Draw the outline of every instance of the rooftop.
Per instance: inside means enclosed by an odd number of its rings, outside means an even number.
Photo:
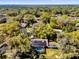
[[[34,47],[44,47],[48,46],[48,40],[46,39],[31,39],[32,45]]]

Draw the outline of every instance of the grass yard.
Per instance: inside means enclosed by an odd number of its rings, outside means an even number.
[[[59,51],[61,50],[55,49],[47,48],[46,51],[46,55],[48,59],[60,59],[61,52]]]

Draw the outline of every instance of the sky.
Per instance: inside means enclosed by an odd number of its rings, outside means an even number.
[[[74,4],[72,5],[77,4],[78,5],[79,4],[79,0],[0,0],[0,4],[3,4],[1,5],[6,4],[19,4],[26,5],[24,4],[28,5],[33,4],[31,5],[36,5],[39,4],[37,5],[44,4],[48,4],[46,5],[51,4],[49,5],[58,4]]]

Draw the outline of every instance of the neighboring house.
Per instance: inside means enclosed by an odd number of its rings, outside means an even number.
[[[35,37],[32,35],[31,34],[30,39],[33,39]]]
[[[0,18],[5,16],[6,15],[0,14]]]
[[[19,25],[23,28],[25,28],[27,25],[27,23],[22,23]]]
[[[79,20],[79,17],[76,17],[76,20]]]
[[[75,20],[79,20],[79,17],[72,16],[70,19]]]
[[[25,37],[27,34],[27,28],[26,30],[27,23],[20,23],[20,30],[24,35],[25,33]]]
[[[61,14],[56,14],[57,17],[61,17]]]
[[[51,18],[60,17],[61,17],[61,14],[55,14],[57,15],[52,15]]]
[[[0,54],[4,54],[2,53],[6,52],[7,46],[9,46],[5,43],[7,42],[2,42],[4,43],[0,44]]]
[[[53,15],[50,17],[57,17],[57,15]]]
[[[7,21],[7,17],[5,15],[1,14],[0,15],[0,23],[5,23]]]
[[[63,31],[60,29],[52,29],[55,31],[61,33]]]
[[[52,15],[51,18],[52,19],[58,17],[56,15]]]
[[[74,26],[79,27],[79,23],[78,23]]]
[[[76,30],[79,30],[79,23],[78,23],[74,26],[76,26]]]

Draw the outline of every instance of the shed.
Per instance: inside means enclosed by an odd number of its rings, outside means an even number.
[[[49,42],[48,48],[58,49],[56,48],[58,48],[58,44],[55,42]]]

